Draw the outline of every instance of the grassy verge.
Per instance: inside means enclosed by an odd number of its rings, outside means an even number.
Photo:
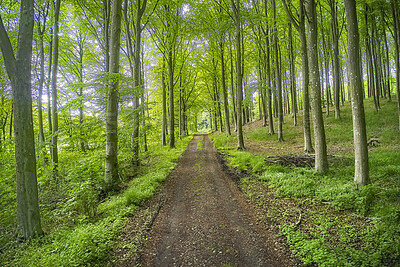
[[[305,264],[316,264],[320,266],[399,266],[400,258],[400,156],[399,149],[400,139],[397,129],[396,103],[386,103],[380,112],[374,111],[372,103],[367,100],[366,105],[368,138],[378,138],[379,146],[370,148],[370,166],[371,184],[359,189],[353,183],[354,167],[352,160],[331,164],[329,173],[325,175],[318,175],[310,168],[302,168],[265,163],[265,158],[273,153],[272,149],[265,149],[266,153],[259,153],[260,144],[265,147],[272,147],[274,142],[280,147],[276,140],[276,136],[270,136],[265,128],[246,129],[245,139],[248,145],[247,151],[235,151],[235,137],[226,138],[223,134],[214,134],[212,138],[216,147],[223,153],[231,166],[249,174],[241,182],[242,191],[257,205],[264,209],[263,219],[277,223],[292,249]],[[342,119],[326,118],[328,147],[328,153],[352,157],[352,134],[351,109],[346,105],[342,110]],[[302,136],[291,136],[287,131],[285,144],[289,153],[295,151],[294,147],[301,147]],[[301,133],[298,129],[288,123],[291,117],[286,117],[286,130]],[[281,150],[277,149],[275,154],[285,154]]]
[[[170,149],[162,147],[155,147],[150,150],[153,152],[143,153],[141,159],[142,165],[135,178],[123,182],[125,189],[118,194],[107,198],[99,204],[93,196],[99,194],[92,185],[91,180],[101,179],[103,160],[102,156],[84,156],[73,160],[75,167],[73,173],[65,173],[70,185],[74,180],[83,179],[89,181],[86,183],[80,183],[80,187],[69,190],[66,196],[67,200],[56,209],[42,207],[44,220],[44,227],[49,234],[22,244],[8,244],[4,246],[5,250],[0,252],[0,266],[97,266],[104,265],[109,259],[111,252],[123,230],[126,222],[129,217],[134,215],[137,208],[148,200],[161,185],[176,164],[178,158],[186,148],[191,136],[177,143],[177,149]],[[129,161],[129,152],[121,151],[121,165],[129,166],[125,162]],[[128,174],[128,170],[123,171]],[[60,213],[58,217],[56,213]]]

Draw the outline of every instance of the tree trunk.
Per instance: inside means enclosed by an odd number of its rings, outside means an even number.
[[[369,174],[368,151],[366,132],[365,118],[363,100],[362,83],[360,70],[359,39],[359,34],[357,16],[356,4],[355,0],[344,0],[346,14],[348,38],[348,53],[350,89],[352,101],[353,129],[354,138],[355,160],[355,174],[354,179],[357,185],[367,185],[369,182]]]
[[[174,130],[175,126],[174,115],[174,71],[173,60],[172,49],[172,45],[167,49],[169,49],[168,54],[168,65],[169,85],[169,99],[170,103],[169,108],[170,108],[169,127],[169,148],[175,148],[175,135]]]
[[[297,114],[298,110],[297,103],[297,94],[296,90],[295,71],[295,56],[293,46],[293,45],[292,24],[290,22],[289,27],[289,51],[290,71],[290,86],[291,98],[292,108],[293,122],[294,126],[297,126]]]
[[[167,107],[166,102],[167,104],[166,93],[165,74],[165,60],[163,56],[162,74],[161,79],[162,77],[162,146],[166,146],[167,142],[166,137],[168,124],[167,121]]]
[[[315,170],[319,173],[325,173],[329,170],[328,163],[324,124],[321,103],[321,89],[318,62],[318,55],[314,52],[318,50],[317,45],[317,31],[316,8],[315,0],[309,0],[306,2],[307,18],[307,37],[308,47],[309,69],[310,76],[311,100],[313,121],[315,142]]]
[[[277,20],[276,11],[276,5],[275,0],[273,0],[272,3],[273,10],[274,24],[274,42],[275,60],[275,64],[276,68],[275,71],[277,86],[276,88],[277,92],[277,100],[278,128],[278,141],[281,142],[284,140],[283,137],[283,117],[282,96],[282,80],[280,68],[280,61],[279,54],[280,52],[278,46],[278,36],[276,24],[276,18]]]
[[[305,13],[304,0],[299,0],[299,16],[297,21],[294,17],[292,13],[289,11],[286,0],[282,0],[286,12],[290,20],[295,27],[299,33],[301,45],[302,66],[303,86],[303,105],[304,143],[304,153],[312,153],[314,150],[312,146],[311,137],[310,112],[309,93],[309,65],[307,53],[307,42],[305,24]]]
[[[238,141],[238,150],[243,150],[244,148],[243,128],[242,119],[242,100],[243,96],[242,81],[242,68],[241,37],[241,30],[240,7],[240,1],[236,0],[236,5],[234,1],[235,0],[231,0],[232,7],[234,15],[236,30],[236,42],[237,64],[236,68],[237,72],[237,93],[236,91],[237,99],[237,119]]]
[[[52,117],[51,113],[52,109],[51,100],[51,93],[50,86],[51,82],[52,64],[52,57],[53,51],[52,53],[53,47],[53,28],[50,28],[50,32],[49,51],[49,56],[48,73],[48,77],[46,82],[47,102],[48,102],[47,109],[48,112],[47,113],[48,120],[49,134],[51,135],[53,130],[52,129]],[[52,150],[50,147],[50,154],[52,154]]]
[[[57,85],[58,64],[59,46],[59,17],[61,0],[57,0],[56,2],[54,14],[54,37],[53,60],[53,64],[51,86],[52,108],[52,115],[53,123],[52,121],[53,126],[52,131],[52,144],[51,148],[52,152],[51,154],[52,158],[53,170],[53,178],[56,182],[58,178],[58,120]]]
[[[17,55],[14,57],[13,49],[5,29],[0,15],[0,46],[8,75],[10,79],[13,93],[14,111],[15,158],[16,162],[17,213],[18,227],[25,239],[28,239],[37,235],[42,235],[43,233],[41,226],[38,198],[34,134],[33,126],[32,105],[31,80],[31,69],[32,47],[34,20],[34,0],[21,0]]]
[[[106,190],[109,191],[115,190],[119,178],[118,163],[118,102],[119,80],[118,73],[119,75],[119,59],[120,43],[121,27],[122,5],[122,0],[115,0],[113,5],[112,14],[111,36],[110,47],[110,67],[109,65],[110,73],[113,77],[108,88],[107,108],[106,119],[106,147],[105,170],[105,174]]]
[[[229,34],[230,47],[229,45],[230,51],[230,71],[231,89],[232,100],[233,112],[233,122],[235,126],[233,127],[235,127],[234,131],[237,132],[237,119],[236,102],[234,88],[235,88],[234,75],[233,76],[234,70],[233,57],[232,48],[232,44],[231,37]]]
[[[46,156],[46,152],[44,132],[43,121],[43,106],[42,101],[43,95],[43,91],[45,76],[45,62],[44,39],[44,33],[46,29],[46,15],[43,15],[43,25],[41,25],[41,17],[39,12],[38,27],[40,54],[40,74],[38,90],[38,103],[37,101],[38,109],[39,134],[39,144],[41,156],[43,157],[44,163],[46,166],[48,163]]]
[[[335,119],[340,119],[340,74],[339,67],[340,69],[339,58],[339,33],[337,17],[337,5],[336,0],[330,0],[329,2],[331,13],[331,27],[333,42],[333,47],[334,57],[333,66],[334,76],[333,74],[334,82],[333,84],[334,90],[335,116]]]
[[[225,71],[224,49],[224,45],[222,41],[220,43],[220,48],[221,68],[221,73],[222,87],[224,103],[225,126],[225,128],[227,137],[231,135],[229,117],[229,111],[228,100],[226,84]]]
[[[79,80],[80,84],[79,93],[79,127],[80,131],[79,133],[80,145],[80,149],[82,152],[86,152],[86,149],[84,137],[84,132],[85,132],[83,128],[84,117],[83,106],[84,106],[83,99],[83,90],[84,74],[83,69],[84,71],[83,59],[84,53],[82,35],[80,31],[79,33],[78,43],[79,47]]]
[[[400,32],[399,34],[400,28],[400,20],[399,18],[400,14],[397,1],[393,0],[391,0],[393,19],[394,32],[395,46],[395,55],[396,77],[396,89],[398,112],[399,120],[399,124],[398,128],[400,131]]]

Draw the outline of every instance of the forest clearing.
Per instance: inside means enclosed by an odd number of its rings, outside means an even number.
[[[342,266],[400,266],[400,2],[395,0],[122,0],[0,0],[0,266]]]

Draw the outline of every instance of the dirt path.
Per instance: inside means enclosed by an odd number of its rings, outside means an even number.
[[[140,256],[140,266],[291,266],[295,265],[284,246],[277,241],[276,232],[267,229],[257,222],[254,208],[244,198],[232,180],[227,175],[218,161],[216,151],[208,137],[209,136],[195,136],[189,145],[188,149],[181,158],[178,165],[172,173],[166,186],[166,202],[155,221],[149,235],[150,239]],[[199,140],[202,144],[202,149],[198,144]]]

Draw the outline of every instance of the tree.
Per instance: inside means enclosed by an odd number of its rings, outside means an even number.
[[[14,111],[14,125],[15,147],[17,191],[17,211],[18,225],[21,232],[26,240],[34,236],[43,234],[41,226],[38,198],[37,181],[35,149],[32,110],[31,83],[31,68],[32,46],[34,19],[34,13],[33,0],[21,0],[19,28],[17,52],[14,57],[13,49],[9,38],[0,15],[0,44],[7,72],[10,79],[13,93]]]
[[[278,111],[278,141],[281,142],[283,141],[283,129],[282,131],[283,123],[283,118],[282,97],[282,79],[280,59],[280,50],[278,44],[278,30],[276,24],[277,17],[276,14],[276,5],[275,0],[273,0],[272,3],[273,7],[274,27],[274,45],[275,59],[276,71],[275,73],[276,77],[277,89],[276,87],[278,98],[278,107],[277,105]]]
[[[309,95],[309,65],[307,53],[307,43],[305,23],[306,19],[305,14],[304,0],[299,0],[299,13],[298,18],[295,17],[289,8],[286,0],[282,0],[284,8],[291,22],[299,33],[300,37],[301,47],[302,67],[303,85],[302,83],[303,97],[303,110],[304,148],[304,153],[312,153],[314,150],[312,146],[311,137],[310,110]]]
[[[317,22],[316,5],[315,0],[306,0],[307,24],[307,43],[310,79],[311,97],[311,104],[312,110],[315,145],[315,170],[319,173],[324,173],[328,171],[328,166],[326,142],[324,125],[321,102],[321,88],[319,72],[317,48]]]
[[[367,185],[369,182],[369,173],[368,150],[366,131],[365,117],[363,99],[364,96],[361,77],[360,57],[359,53],[360,49],[359,44],[359,31],[358,26],[356,4],[355,0],[344,0],[347,24],[348,56],[349,77],[352,108],[354,144],[355,154],[355,174],[354,179],[357,185]]]
[[[132,45],[132,39],[130,29],[130,23],[128,15],[128,0],[124,0],[124,7],[125,31],[127,36],[128,56],[129,57],[131,74],[133,79],[135,93],[134,94],[132,102],[133,102],[133,122],[132,145],[132,150],[133,154],[132,163],[135,167],[139,165],[139,127],[140,123],[139,108],[139,97],[140,93],[143,88],[142,80],[140,79],[141,67],[141,44],[142,32],[144,28],[142,24],[142,18],[146,9],[147,4],[147,0],[137,0],[136,3],[135,21],[133,24],[134,38],[134,42]]]
[[[395,0],[391,0],[392,11],[393,17],[394,38],[395,42],[395,54],[396,76],[396,85],[397,99],[399,122],[399,131],[400,129],[400,32],[399,34],[400,28],[400,20],[399,18],[400,14],[398,4]]]
[[[235,38],[236,40],[236,61],[237,59],[236,68],[236,73],[237,89],[236,93],[237,97],[236,100],[237,108],[237,126],[238,148],[239,150],[243,150],[244,148],[243,127],[242,122],[243,122],[242,113],[242,100],[243,96],[242,81],[242,62],[241,39],[241,29],[240,6],[240,1],[236,0],[236,4],[233,0],[231,0],[232,9],[233,11],[235,24],[236,34]]]
[[[118,102],[119,80],[119,57],[120,43],[121,27],[122,5],[122,0],[115,0],[113,4],[111,29],[110,54],[110,83],[108,89],[106,123],[106,147],[105,170],[105,179],[107,186],[107,192],[115,189],[119,174],[118,167]]]
[[[53,58],[51,86],[52,111],[52,139],[51,152],[51,156],[53,167],[53,178],[56,179],[58,178],[58,143],[57,145],[58,139],[58,118],[57,95],[57,79],[58,69],[59,47],[59,20],[60,8],[61,0],[57,0],[55,4],[54,17],[54,36],[53,45],[54,43],[52,59]]]

